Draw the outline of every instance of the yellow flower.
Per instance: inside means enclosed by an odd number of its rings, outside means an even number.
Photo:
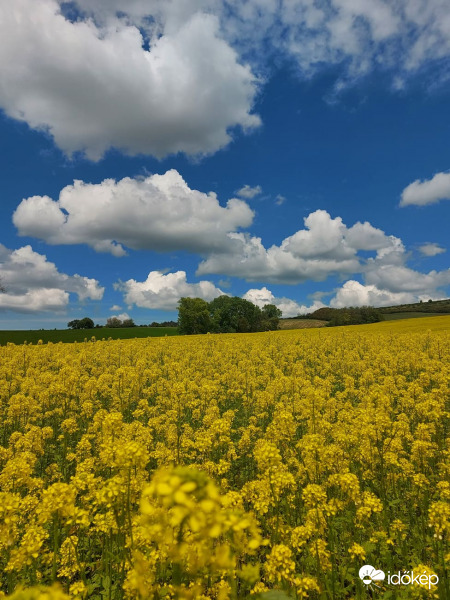
[[[349,553],[353,561],[354,560],[356,559],[365,560],[366,556],[366,554],[364,548],[360,545],[355,542],[348,550]]]

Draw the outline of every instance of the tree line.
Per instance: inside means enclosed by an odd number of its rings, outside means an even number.
[[[105,327],[108,328],[118,328],[122,327],[126,328],[131,327],[177,327],[177,322],[172,320],[161,322],[153,322],[147,325],[138,325],[130,318],[122,320],[116,317],[112,317],[108,318],[105,325],[95,324],[91,318],[85,317],[86,318],[73,320],[67,323],[67,327],[71,329],[88,329]]]
[[[350,325],[372,323],[383,321],[384,319],[382,312],[376,308],[368,306],[364,306],[360,307],[354,307],[338,308],[322,307],[309,314],[301,316],[300,318],[323,320],[328,321],[327,326],[333,326]]]
[[[199,298],[182,297],[178,303],[178,329],[180,334],[230,333],[241,333],[277,330],[282,313],[274,304],[267,304],[262,309],[251,302],[238,297],[232,297],[223,295],[209,302]]]
[[[86,317],[82,319],[76,319],[71,321],[67,323],[68,328],[73,329],[87,329],[100,328],[104,326],[98,324],[94,326],[94,322],[90,317]],[[108,318],[104,327],[108,328],[131,327],[135,327],[136,325],[133,320],[130,318],[122,320],[116,317]]]

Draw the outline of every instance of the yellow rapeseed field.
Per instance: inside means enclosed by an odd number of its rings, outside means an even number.
[[[15,599],[210,599],[265,598],[357,599],[450,598],[448,571],[450,559],[450,446],[449,441],[450,317],[434,317],[366,326],[247,334],[95,341],[71,344],[9,345],[0,348],[0,596]],[[402,571],[424,574],[436,584],[389,585],[386,575]],[[365,563],[385,572],[386,579],[369,588],[357,575]]]

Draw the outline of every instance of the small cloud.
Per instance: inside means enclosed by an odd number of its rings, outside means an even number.
[[[430,257],[438,255],[446,252],[446,249],[442,247],[435,243],[427,243],[422,245],[418,248],[421,253],[425,256]]]
[[[431,179],[423,181],[417,180],[407,186],[402,192],[400,204],[401,207],[409,205],[423,206],[436,203],[442,200],[450,200],[450,173],[441,172],[434,175]]]
[[[402,91],[405,89],[406,85],[406,81],[404,77],[402,76],[397,76],[393,78],[392,85],[393,90],[398,91]]]
[[[117,311],[122,309],[122,307],[116,304],[112,306],[111,306],[109,310],[113,311]]]
[[[334,293],[333,289],[332,291],[317,291],[308,295],[308,297],[315,301],[317,300],[318,301],[328,296],[332,296]]]
[[[248,199],[252,199],[256,196],[260,194],[262,190],[261,186],[258,185],[254,187],[252,187],[246,184],[236,192],[238,196]]]
[[[222,279],[218,281],[219,285],[219,286],[227,289],[231,287],[231,281],[226,279]]]
[[[280,206],[285,203],[286,199],[285,197],[280,194],[278,194],[275,199],[275,204],[279,206]]]

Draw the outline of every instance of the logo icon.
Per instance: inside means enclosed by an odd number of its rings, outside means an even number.
[[[369,565],[364,565],[359,571],[359,576],[365,585],[371,586],[372,584],[379,588],[379,584],[385,579],[385,573],[381,570],[376,570],[373,566]]]

